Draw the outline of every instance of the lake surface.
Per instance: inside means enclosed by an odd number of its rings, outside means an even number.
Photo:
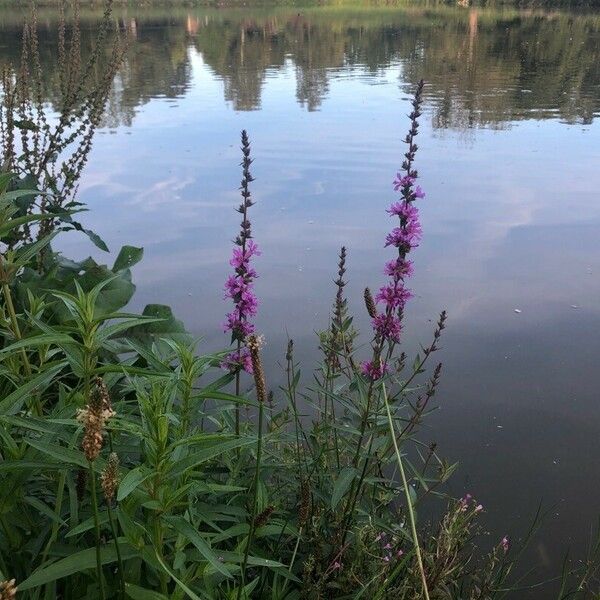
[[[266,337],[269,364],[282,360],[288,335],[294,339],[307,381],[316,356],[316,330],[325,327],[334,292],[332,283],[339,246],[348,246],[348,296],[366,343],[369,324],[361,300],[364,285],[375,288],[383,281],[382,266],[391,253],[382,246],[391,222],[384,211],[395,197],[390,184],[403,158],[409,96],[420,77],[427,81],[417,164],[427,197],[420,206],[425,238],[414,254],[416,274],[412,283],[416,296],[407,309],[406,351],[410,354],[427,342],[439,311],[446,308],[450,318],[443,345],[444,377],[437,397],[441,409],[429,420],[421,438],[438,441],[440,454],[462,464],[450,487],[453,493],[471,492],[484,504],[492,537],[524,533],[541,501],[549,512],[529,556],[539,578],[556,569],[569,545],[583,549],[600,509],[600,14],[443,7],[352,7],[116,9],[115,17],[132,38],[125,65],[117,78],[104,127],[99,132],[80,186],[80,198],[92,208],[83,221],[106,240],[114,257],[123,243],[145,247],[145,260],[134,269],[139,309],[147,302],[168,303],[208,350],[223,347],[228,340],[218,327],[228,306],[221,300],[231,241],[238,228],[239,131],[247,128],[253,145],[256,205],[251,210],[254,234],[262,249],[257,287],[262,303],[257,324]],[[0,62],[18,62],[19,16],[13,9],[0,9]],[[44,65],[52,100],[56,16],[50,10],[39,15]],[[80,259],[91,252],[88,240],[73,234],[61,243],[66,254]],[[84,40],[89,38],[99,15],[83,13]],[[272,368],[271,384],[278,382],[278,368]]]

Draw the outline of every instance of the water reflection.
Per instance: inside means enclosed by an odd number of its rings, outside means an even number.
[[[212,10],[139,11],[120,9],[116,14],[121,27],[133,39],[125,66],[115,84],[107,121],[108,125],[131,124],[136,108],[155,97],[177,98],[189,89],[192,75],[190,48],[201,54],[202,60],[223,83],[225,100],[237,111],[260,110],[266,78],[279,71],[294,73],[297,102],[309,111],[318,110],[326,100],[332,78],[378,74],[393,65],[402,71],[407,88],[422,76],[428,83],[427,100],[433,111],[433,124],[438,128],[504,127],[511,120],[557,117],[567,122],[590,123],[600,108],[600,20],[599,15],[444,7],[438,8],[335,8]],[[19,62],[19,22],[15,15],[3,16],[1,61]],[[50,51],[45,54],[49,97],[52,101],[52,68],[55,25],[50,11],[42,20],[42,42]],[[82,34],[90,38],[94,24],[94,14],[83,15],[88,27]]]

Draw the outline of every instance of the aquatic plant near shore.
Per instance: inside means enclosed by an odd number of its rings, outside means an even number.
[[[251,196],[249,185],[254,179],[250,171],[250,167],[253,161],[250,155],[250,143],[247,133],[244,129],[241,134],[242,166],[242,179],[240,188],[242,201],[237,210],[242,216],[239,234],[234,241],[235,245],[230,263],[234,270],[234,274],[228,277],[225,284],[225,298],[233,300],[234,309],[226,315],[225,330],[231,332],[231,340],[237,344],[237,349],[228,355],[222,364],[224,368],[236,373],[243,370],[251,374],[253,370],[250,352],[244,345],[248,336],[254,333],[254,326],[250,319],[257,315],[258,300],[254,292],[253,282],[258,276],[256,271],[251,265],[252,258],[260,255],[259,248],[252,238],[251,223],[248,214],[248,210],[254,203]]]
[[[413,274],[413,264],[406,256],[417,246],[422,234],[418,210],[413,203],[418,198],[424,198],[425,194],[419,186],[414,187],[418,174],[413,164],[418,147],[415,142],[418,131],[424,82],[420,80],[412,102],[412,110],[409,115],[410,125],[405,141],[408,146],[401,169],[393,183],[394,191],[401,191],[401,199],[393,203],[387,211],[390,215],[399,219],[399,224],[386,236],[385,247],[393,246],[397,251],[397,256],[385,264],[384,273],[391,279],[381,287],[375,297],[375,302],[379,305],[383,305],[383,313],[378,313],[365,295],[368,312],[372,318],[372,324],[375,336],[373,342],[373,356],[371,360],[362,362],[362,372],[368,379],[375,380],[382,378],[387,369],[387,361],[394,345],[400,343],[403,313],[406,302],[413,296],[404,281]],[[381,356],[385,343],[391,345],[387,358]]]

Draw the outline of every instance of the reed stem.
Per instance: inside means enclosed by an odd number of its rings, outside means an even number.
[[[105,595],[104,584],[102,572],[102,568],[100,546],[100,527],[99,520],[95,473],[94,472],[92,463],[90,461],[89,466],[89,471],[91,483],[92,508],[93,510],[94,523],[96,542],[95,549],[96,547],[96,566],[100,597],[101,600],[105,600],[106,596]]]
[[[416,520],[403,463],[396,438],[396,434],[388,401],[386,387],[384,383],[382,386],[382,393],[387,415],[389,427],[402,480],[403,489],[405,494],[408,510],[413,544],[422,582],[424,596],[425,600],[430,600],[428,588],[416,527]]]

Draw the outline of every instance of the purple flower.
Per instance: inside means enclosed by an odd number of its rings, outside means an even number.
[[[401,173],[397,173],[395,180],[394,178],[393,186],[395,191],[399,191],[402,187],[410,187],[414,184],[415,178],[409,175],[402,175]]]
[[[378,293],[376,294],[375,299],[377,303],[384,303],[386,307],[392,309],[403,308],[408,300],[413,296],[409,289],[405,288],[402,281],[395,281],[393,282],[381,287]]]
[[[422,231],[419,222],[411,222],[406,224],[406,226],[395,227],[386,237],[385,247],[394,246],[404,253],[408,253],[413,248],[417,246],[421,238]]]
[[[384,270],[384,273],[388,276],[392,277],[397,280],[412,276],[414,271],[412,261],[399,257],[386,263]]]
[[[375,360],[381,353],[385,342],[397,343],[400,339],[402,314],[405,304],[413,296],[404,284],[404,280],[413,274],[413,266],[411,261],[407,260],[407,255],[421,240],[422,233],[418,210],[412,203],[418,198],[423,198],[425,194],[419,185],[415,187],[417,172],[413,166],[417,146],[413,141],[418,132],[418,119],[422,100],[423,82],[419,82],[412,104],[413,109],[410,115],[411,126],[405,140],[408,148],[404,155],[401,172],[398,172],[393,182],[393,190],[400,193],[401,198],[393,203],[387,211],[393,217],[399,218],[397,224],[386,236],[385,247],[396,247],[396,257],[386,263],[384,271],[389,278],[387,284],[381,287],[375,298],[377,302],[385,304],[385,310],[372,319],[375,336],[373,347]],[[377,372],[372,363],[363,363],[363,373],[374,379]]]
[[[251,259],[261,254],[257,245],[251,237],[251,225],[247,212],[253,204],[249,187],[249,183],[254,180],[249,170],[252,160],[250,156],[250,146],[247,134],[242,131],[243,175],[241,186],[242,202],[237,210],[242,214],[240,232],[236,239],[229,264],[233,267],[234,273],[228,277],[225,283],[225,298],[233,301],[233,310],[226,315],[224,330],[231,332],[232,341],[236,341],[238,345],[237,351],[229,355],[222,365],[230,370],[237,371],[244,370],[251,374],[252,370],[249,354],[240,348],[248,335],[254,333],[254,326],[249,319],[257,315],[258,299],[254,292],[254,281],[258,276],[256,271],[251,265]]]
[[[237,269],[241,269],[248,270],[250,259],[254,256],[260,256],[261,254],[256,243],[252,240],[248,238],[245,247],[239,248],[234,248],[232,258],[230,261],[230,265]]]
[[[235,339],[244,339],[255,331],[254,325],[246,320],[241,318],[237,310],[226,314],[227,319],[223,326],[225,332],[230,331]]]
[[[363,361],[361,364],[361,370],[364,376],[373,381],[375,381],[383,377],[383,376],[388,370],[387,364],[380,361],[377,365],[372,361]]]
[[[510,544],[509,539],[507,536],[504,536],[501,541],[501,546],[505,554],[506,553],[508,552],[510,548]]]
[[[409,202],[403,201],[399,201],[393,203],[387,211],[391,215],[399,216],[407,221],[407,222],[418,223],[418,209],[413,205]]]
[[[221,363],[221,367],[235,373],[240,370],[243,370],[251,374],[253,373],[253,369],[250,354],[247,348],[243,348],[227,355]]]

